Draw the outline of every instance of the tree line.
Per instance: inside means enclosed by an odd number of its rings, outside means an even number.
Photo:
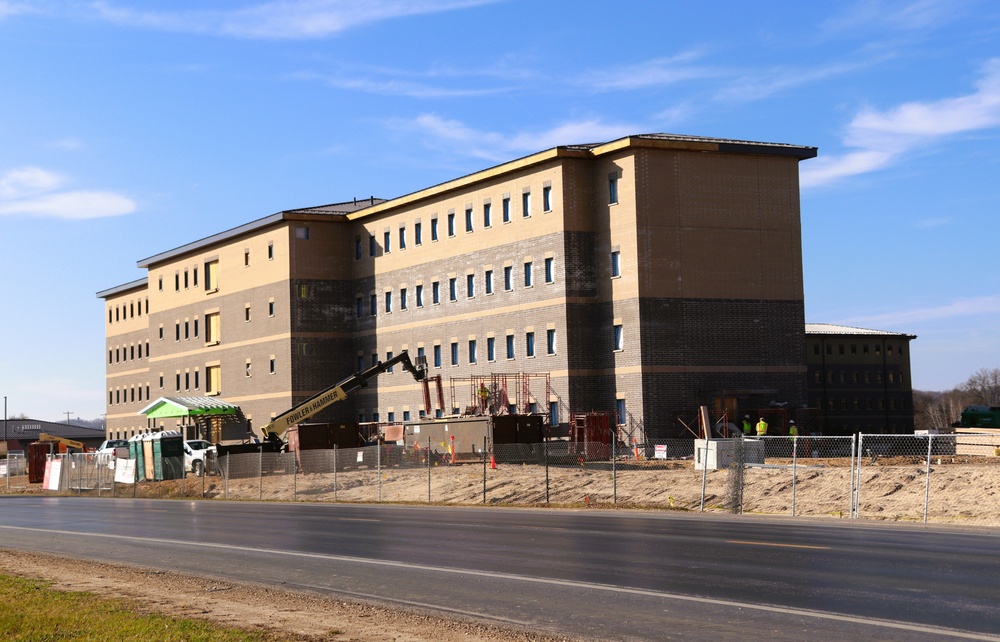
[[[913,391],[914,416],[915,430],[939,429],[949,427],[959,420],[963,407],[974,405],[1000,407],[1000,368],[983,368],[972,375],[966,382],[951,390],[941,392]]]

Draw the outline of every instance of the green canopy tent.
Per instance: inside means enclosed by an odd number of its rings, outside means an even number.
[[[214,442],[219,440],[218,435],[210,435],[209,426],[212,417],[223,416],[234,416],[240,413],[239,406],[224,402],[214,397],[197,396],[199,397],[161,397],[141,409],[137,414],[144,415],[149,419],[183,418],[182,424],[198,426],[198,418],[205,417],[204,426],[204,433],[192,437],[202,437]]]

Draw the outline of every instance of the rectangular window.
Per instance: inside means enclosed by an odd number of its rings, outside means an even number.
[[[555,329],[547,329],[546,334],[546,349],[548,355],[552,355],[556,354],[556,333]]]
[[[621,324],[615,324],[613,327],[613,341],[615,351],[620,351],[624,349],[623,338],[623,328]]]
[[[194,267],[192,274],[192,283],[194,287],[198,287],[198,267]],[[148,314],[148,298],[146,301],[146,311]]]
[[[393,357],[393,352],[391,351],[387,351],[386,358],[386,362],[390,361]],[[393,367],[389,367],[387,371],[388,373],[392,373],[393,371]]]
[[[184,289],[188,289],[189,285],[189,274],[188,270],[185,270],[184,273],[183,277],[184,285]]]
[[[196,318],[193,321],[193,336],[196,338],[200,337],[199,336],[199,320],[200,319]],[[147,357],[148,355],[148,345],[147,347]]]
[[[488,228],[492,226],[492,218],[491,203],[484,203],[483,208],[483,222],[484,228]]]
[[[514,335],[508,334],[506,337],[506,358],[509,360],[513,360],[515,357],[515,348]]]
[[[194,387],[196,390],[200,388],[200,371],[196,369],[194,372]],[[148,395],[148,390],[147,392],[147,397]]]
[[[369,312],[370,316],[377,316],[377,294],[371,294],[369,298]]]
[[[363,315],[364,306],[363,301],[363,297],[359,295],[356,298],[356,318],[361,318]]]
[[[524,283],[525,287],[531,287],[533,284],[533,275],[532,262],[526,261],[524,264]]]
[[[511,221],[510,198],[505,196],[502,200],[502,219],[503,223],[508,223]]]
[[[416,307],[423,307],[423,285],[421,284],[416,286],[415,296],[416,302]]]
[[[245,308],[245,322],[250,322],[251,320],[251,309],[250,305],[246,305]]]
[[[384,294],[385,313],[392,313],[392,292],[387,290]]]
[[[618,425],[624,425],[627,423],[626,418],[627,418],[626,409],[625,399],[618,399],[616,402],[616,417]]]
[[[252,364],[250,359],[247,359],[245,363],[245,377],[248,378],[252,377]]]
[[[535,355],[534,340],[535,336],[534,332],[525,332],[526,348],[526,357],[534,357]]]
[[[467,277],[467,294],[468,298],[473,298],[475,295],[475,280],[473,274],[469,274]]]
[[[181,391],[181,376],[178,372],[175,376],[176,381],[175,386],[177,391]]]
[[[477,363],[477,344],[476,340],[472,339],[468,343],[468,360],[471,365]]]
[[[456,232],[455,231],[455,214],[452,212],[447,214],[447,232],[449,237],[454,237]]]
[[[275,315],[275,303],[272,299],[268,304],[268,313],[269,317],[274,317]]]
[[[466,232],[469,233],[473,232],[473,209],[470,207],[465,210],[465,218]]]
[[[221,338],[221,326],[220,315],[217,311],[206,315],[205,320],[206,335],[205,338],[207,344],[216,344],[220,342]]]
[[[422,245],[422,223],[417,221],[414,225],[414,241],[417,246]]]
[[[383,247],[383,254],[387,254],[391,252],[391,235],[389,231],[384,232]]]
[[[531,216],[530,205],[531,205],[530,192],[523,192],[522,195],[522,214],[523,218],[527,218]]]
[[[457,301],[457,278],[451,277],[453,278],[449,278],[449,301]]]
[[[369,256],[372,257],[376,256],[377,246],[374,234],[373,236],[371,233],[369,236]]]
[[[611,251],[611,277],[621,277],[620,251]]]
[[[544,259],[544,265],[545,283],[554,283],[554,259],[550,257]]]
[[[180,277],[179,273],[175,273],[175,291],[180,291]]]
[[[406,227],[399,227],[399,249],[402,250],[406,248]]]
[[[205,262],[205,285],[206,291],[212,292],[218,290],[219,286],[219,270],[218,261]]]
[[[176,321],[175,326],[175,341],[180,341],[181,337],[180,323]]]
[[[459,347],[457,342],[452,342],[450,348],[451,346],[451,366],[457,366],[459,362]]]
[[[432,284],[432,304],[440,304],[440,282],[435,280]]]
[[[295,230],[295,235],[296,239],[301,240],[309,240],[309,226],[297,226]]]
[[[269,260],[273,260],[274,258],[274,247],[273,242],[269,242],[267,248],[267,259]]]
[[[209,395],[216,395],[220,394],[221,388],[221,366],[206,366],[206,393]]]
[[[493,294],[493,270],[485,270],[485,293],[488,295]]]
[[[185,341],[189,340],[190,338],[190,325],[189,321],[185,321],[184,324],[184,337]]]
[[[245,249],[244,254],[244,266],[249,268],[250,264],[250,251]]]
[[[504,287],[505,291],[512,291],[512,266],[505,266],[503,271],[504,275]]]
[[[438,219],[432,217],[431,222],[431,241],[437,241],[439,236],[438,231]]]
[[[552,211],[552,203],[551,194],[552,190],[550,186],[544,186],[542,195],[543,199],[543,211],[548,212]]]
[[[488,361],[492,362],[496,360],[495,343],[495,337],[487,337],[487,355]]]
[[[400,310],[406,310],[408,306],[407,293],[407,288],[400,288]]]
[[[609,176],[608,182],[609,194],[609,204],[618,204],[618,180],[617,173]]]
[[[434,367],[440,368],[442,363],[441,358],[441,346],[436,344],[433,348],[433,357]]]
[[[274,358],[270,358],[269,361],[269,373],[273,375],[274,374],[276,373],[276,359]]]

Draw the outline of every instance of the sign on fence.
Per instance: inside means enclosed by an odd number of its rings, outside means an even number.
[[[659,444],[654,446],[654,458],[667,460],[667,448],[666,444],[660,445]]]

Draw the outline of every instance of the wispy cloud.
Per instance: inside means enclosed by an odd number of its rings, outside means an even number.
[[[930,321],[935,321],[965,317],[1000,314],[1000,294],[958,299],[940,306],[919,308],[907,310],[898,310],[881,314],[862,316],[844,319],[840,322],[847,325],[876,328],[885,327],[902,326]]]
[[[400,78],[349,77],[345,75],[327,75],[311,73],[299,73],[294,76],[300,79],[317,80],[336,88],[382,95],[397,96],[404,96],[414,98],[448,98],[480,96],[502,93],[507,90],[501,87],[491,88],[449,87],[417,82]]]
[[[249,5],[235,10],[154,11],[126,8],[107,2],[98,2],[94,6],[99,16],[116,24],[170,31],[256,39],[306,39],[323,38],[368,23],[415,15],[463,9],[498,1],[494,0],[276,0]]]
[[[26,4],[11,2],[4,0],[0,0],[0,21],[8,17],[33,11],[33,8]]]
[[[589,71],[575,79],[574,83],[599,91],[610,91],[633,90],[651,87],[658,87],[695,79],[712,78],[728,75],[724,70],[706,66],[694,65],[694,61],[702,57],[702,52],[693,50],[667,57],[661,57],[629,65],[625,65]]]
[[[970,6],[976,4],[975,0],[865,0],[853,4],[844,12],[828,20],[823,26],[825,31],[857,33],[860,29],[891,29],[897,31],[910,31],[937,28],[965,14]]]
[[[492,161],[506,160],[521,154],[531,153],[561,145],[609,141],[640,130],[635,125],[624,123],[605,123],[596,118],[566,122],[545,130],[527,131],[507,134],[475,129],[458,120],[445,119],[433,114],[425,114],[409,121],[395,121],[392,125],[402,129],[415,130],[425,135],[425,143],[435,148],[446,149],[454,154],[480,158]]]
[[[55,173],[35,167],[23,167],[0,174],[0,215],[20,215],[24,216],[69,219],[88,219],[123,215],[135,211],[136,207],[132,200],[118,193],[93,190],[61,190],[66,181],[65,178]]]
[[[844,138],[845,146],[854,149],[843,154],[820,158],[803,166],[801,177],[801,187],[812,187],[829,183],[845,177],[876,171],[890,165],[906,152],[957,134],[1000,127],[1000,57],[988,61],[973,93],[957,97],[925,102],[908,102],[881,112],[867,107],[858,113],[847,128]]]
[[[715,98],[720,101],[729,103],[736,102],[743,103],[767,98],[775,94],[809,84],[827,80],[833,77],[853,72],[874,63],[874,58],[858,63],[840,63],[809,69],[786,67],[744,72],[716,92]]]

